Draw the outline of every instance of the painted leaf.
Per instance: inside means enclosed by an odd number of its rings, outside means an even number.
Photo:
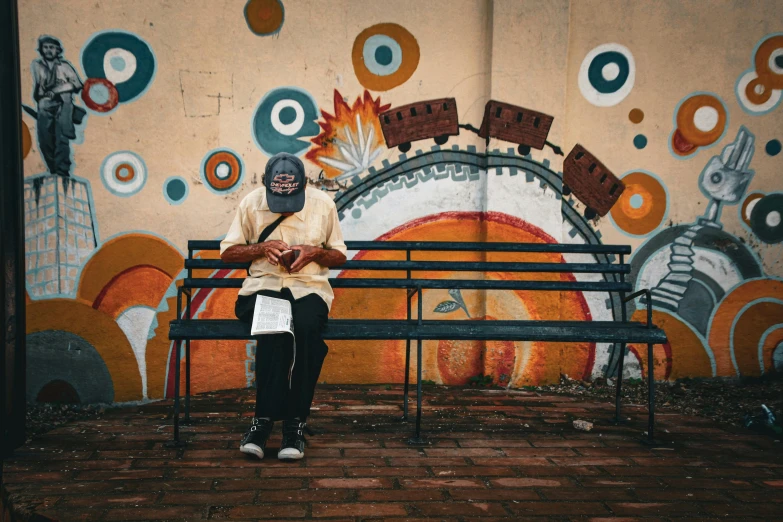
[[[433,312],[442,313],[447,313],[455,310],[461,307],[458,302],[452,301],[444,301],[437,305]]]

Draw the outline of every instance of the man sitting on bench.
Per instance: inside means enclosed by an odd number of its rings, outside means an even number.
[[[305,445],[303,433],[317,382],[328,348],[322,337],[334,295],[328,281],[329,267],[344,264],[346,250],[334,202],[321,191],[308,187],[303,162],[297,157],[284,152],[272,157],[266,165],[263,186],[251,192],[241,201],[227,235],[220,245],[221,259],[225,262],[252,262],[235,304],[235,315],[243,321],[251,324],[257,294],[287,300],[291,303],[296,346],[294,368],[289,380],[289,370],[293,356],[293,340],[289,334],[265,334],[256,351],[256,404],[251,426],[241,440],[240,451],[263,458],[266,444],[276,420],[283,420],[283,437],[278,459],[302,459]],[[283,252],[289,250],[297,256],[286,270],[288,257],[281,259]]]

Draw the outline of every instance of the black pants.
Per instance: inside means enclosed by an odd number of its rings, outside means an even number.
[[[296,347],[296,357],[290,389],[288,377],[293,351],[293,340],[289,334],[273,334],[257,336],[256,361],[256,417],[267,417],[274,421],[298,417],[303,421],[307,418],[322,365],[329,350],[321,335],[328,321],[328,306],[317,294],[310,294],[295,301],[288,287],[279,292],[262,290],[258,294],[291,301]],[[257,294],[247,296],[238,295],[235,307],[235,315],[242,321],[251,323]]]

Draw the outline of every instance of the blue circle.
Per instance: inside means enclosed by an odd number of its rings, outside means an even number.
[[[111,67],[115,69],[117,71],[122,71],[124,70],[126,66],[126,62],[125,61],[122,57],[119,56],[115,56],[110,59],[110,63]]]
[[[635,136],[633,140],[634,146],[638,149],[642,149],[646,147],[648,141],[645,135],[640,134]]]
[[[279,118],[282,123],[287,125],[295,121],[296,117],[296,110],[291,107],[284,107],[279,114]]]
[[[163,193],[166,200],[173,205],[177,205],[183,202],[187,197],[189,190],[187,183],[184,178],[178,176],[174,176],[169,178],[164,182]]]
[[[104,67],[104,59],[107,52],[115,48],[121,48],[131,53],[136,59],[136,70],[128,80],[116,84],[119,102],[129,102],[144,93],[151,83],[154,77],[156,68],[156,61],[150,46],[144,41],[134,34],[115,30],[95,34],[82,49],[81,60],[86,77],[107,79]],[[116,58],[112,58],[109,63],[114,67]]]
[[[375,49],[375,58],[378,63],[382,65],[386,66],[392,63],[393,58],[393,54],[392,49],[385,45],[381,45]]]
[[[358,219],[361,217],[362,211],[357,207],[352,210],[352,216],[354,219]]]
[[[634,194],[630,199],[630,206],[635,209],[637,209],[641,207],[644,201],[642,196],[639,194]]]
[[[89,97],[94,103],[99,104],[103,104],[108,102],[110,94],[108,89],[104,84],[96,83],[90,88],[89,93]]]
[[[765,149],[766,153],[771,156],[775,156],[781,152],[781,143],[778,139],[773,139],[766,143]]]
[[[606,94],[617,92],[626,82],[630,73],[630,67],[628,59],[621,53],[614,51],[608,51],[599,54],[593,59],[588,68],[588,79],[590,83],[599,93]],[[619,70],[617,77],[612,80],[606,80],[603,76],[603,68],[610,63],[614,63],[618,66]]]
[[[774,60],[777,67],[783,69],[783,55],[779,55],[775,57],[775,60]]]

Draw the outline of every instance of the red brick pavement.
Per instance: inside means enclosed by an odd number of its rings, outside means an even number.
[[[280,440],[279,423],[269,445],[272,454],[262,461],[238,453],[238,443],[253,411],[254,390],[234,390],[198,395],[192,401],[194,424],[181,427],[186,448],[168,450],[163,444],[171,438],[171,400],[109,411],[102,419],[69,423],[34,440],[5,462],[3,500],[19,520],[99,521],[154,520],[233,520],[418,521],[560,520],[564,521],[783,520],[783,459],[778,442],[700,418],[663,413],[658,416],[659,445],[651,447],[639,443],[647,420],[644,406],[626,406],[629,423],[616,427],[607,422],[613,406],[569,397],[514,391],[425,386],[423,428],[429,444],[415,448],[406,443],[414,424],[401,422],[402,386],[370,386],[319,386],[309,424],[317,433],[309,439],[305,459],[295,463],[279,462],[274,456]],[[596,422],[593,432],[576,432],[570,421],[577,418]],[[409,410],[415,419],[415,401]]]

